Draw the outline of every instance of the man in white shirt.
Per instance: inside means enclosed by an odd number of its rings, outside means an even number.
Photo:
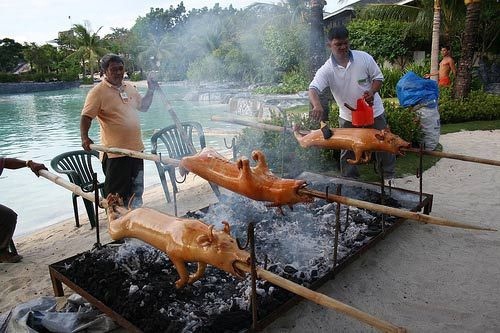
[[[321,68],[317,71],[313,80],[309,86],[309,98],[312,105],[311,117],[317,120],[327,120],[328,116],[321,105],[319,94],[328,86],[339,108],[339,127],[352,128],[352,111],[344,105],[356,106],[357,99],[363,97],[367,103],[373,107],[374,121],[373,127],[377,129],[383,129],[387,127],[382,100],[378,92],[382,86],[383,76],[379,67],[371,55],[363,51],[353,50],[349,48],[348,30],[342,26],[331,28],[328,34],[328,45],[332,52],[330,57]],[[395,155],[387,153],[376,152],[375,156],[377,163],[377,171],[383,169],[384,179],[394,179]],[[359,174],[357,167],[347,163],[346,159],[354,159],[354,153],[349,150],[342,150],[340,159],[341,173],[343,177],[358,178]]]

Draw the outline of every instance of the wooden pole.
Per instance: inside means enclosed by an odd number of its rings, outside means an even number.
[[[257,276],[278,286],[302,297],[318,304],[335,310],[348,315],[384,332],[406,332],[406,329],[402,328],[380,319],[346,304],[320,293],[311,290],[261,268],[257,268]],[[250,274],[251,269],[249,266],[240,262],[235,262],[236,267]]]
[[[211,117],[212,122],[213,121],[225,122],[229,123],[252,127],[260,129],[274,131],[281,132],[285,130],[290,132],[294,132],[292,128],[288,127],[279,126],[256,122],[248,120],[241,119],[233,117],[224,117],[215,115]]]
[[[180,135],[182,140],[184,143],[189,149],[193,154],[197,152],[191,140],[188,139],[188,136],[178,117],[175,111],[169,101],[166,95],[159,85],[158,85],[157,89],[156,89],[160,95],[164,104],[172,118]]]
[[[421,150],[417,148],[401,148],[402,151],[414,153],[418,154],[423,153],[421,154],[432,156],[459,160],[477,163],[492,165],[496,166],[500,166],[500,161],[475,157],[464,155],[449,153],[437,151],[425,150]]]
[[[500,161],[475,157],[470,156],[436,151],[426,150],[422,150],[415,148],[403,148],[400,150],[407,152],[426,155],[459,160],[496,166],[500,166]],[[216,121],[225,122],[247,126],[265,130],[278,131],[293,131],[292,128],[273,125],[265,124],[253,121],[240,119],[234,117],[230,117],[212,116],[211,120]],[[305,133],[308,131],[301,131],[301,133]]]
[[[137,151],[120,148],[111,147],[107,147],[99,145],[94,144],[90,144],[91,149],[103,152],[119,154],[127,156],[141,159],[154,161],[172,165],[179,166],[180,160],[170,158],[161,156],[161,160],[159,155],[153,154],[149,154]]]
[[[335,202],[347,205],[365,209],[403,218],[413,220],[418,222],[467,229],[491,231],[497,231],[496,229],[477,226],[453,221],[438,217],[432,217],[428,215],[404,210],[359,200],[337,195],[327,194],[324,192],[308,189],[300,189],[298,194],[306,194],[317,198],[321,198],[331,202]]]
[[[59,176],[52,173],[46,170],[40,170],[39,173],[40,176],[47,179],[60,186],[67,189],[76,194],[92,202],[95,202],[95,197],[94,192],[84,192],[79,186],[68,181]],[[104,199],[100,199],[99,205],[104,208],[108,207],[107,206],[107,201]]]

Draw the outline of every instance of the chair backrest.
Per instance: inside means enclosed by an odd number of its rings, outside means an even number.
[[[166,127],[154,133],[151,139],[152,148],[150,152],[154,154],[161,153],[167,153],[169,158],[178,159],[195,154],[196,154],[196,151],[192,151],[187,144],[183,141],[181,136],[175,124]],[[194,147],[201,149],[206,146],[205,138],[201,124],[191,121],[193,122],[180,122],[187,135],[188,140],[190,140]],[[193,141],[193,136],[198,136],[198,142]],[[162,142],[164,147],[159,147],[159,142]]]
[[[92,190],[93,176],[94,171],[92,165],[92,159],[98,159],[99,155],[97,151],[93,151],[78,150],[76,151],[69,151],[56,156],[51,161],[51,167],[58,173],[66,174],[71,182],[81,187],[85,191]]]

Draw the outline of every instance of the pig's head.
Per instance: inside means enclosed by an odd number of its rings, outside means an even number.
[[[404,154],[401,150],[401,148],[411,148],[411,143],[407,142],[398,136],[392,133],[389,128],[387,128],[380,131],[380,134],[376,134],[377,139],[383,141],[387,144],[387,151],[389,151],[397,155],[404,155]]]
[[[250,253],[240,249],[235,239],[230,234],[230,227],[228,222],[223,221],[224,227],[222,231],[215,230],[213,225],[210,226],[208,232],[197,237],[197,244],[204,249],[204,257],[206,263],[212,265],[233,275],[241,278],[245,277],[245,272],[235,266],[237,262],[247,265],[250,265]]]

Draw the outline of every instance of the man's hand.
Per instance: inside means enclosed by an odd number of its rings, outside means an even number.
[[[364,100],[369,104],[367,105],[373,106],[374,98],[374,94],[371,90],[363,92],[363,96]]]
[[[82,146],[85,151],[89,151],[91,150],[90,145],[94,143],[89,137],[85,137],[87,138],[82,138]]]
[[[159,87],[159,84],[157,80],[156,79],[155,75],[153,73],[149,73],[147,78],[148,90],[153,90],[151,91],[157,90],[155,89]]]
[[[41,176],[39,174],[40,169],[41,170],[48,170],[45,166],[44,164],[34,162],[30,160],[26,162],[26,165],[30,168],[32,172],[36,174],[37,177]]]
[[[310,113],[310,118],[314,119],[312,120],[320,121],[322,118],[324,111],[322,107],[313,107]]]

